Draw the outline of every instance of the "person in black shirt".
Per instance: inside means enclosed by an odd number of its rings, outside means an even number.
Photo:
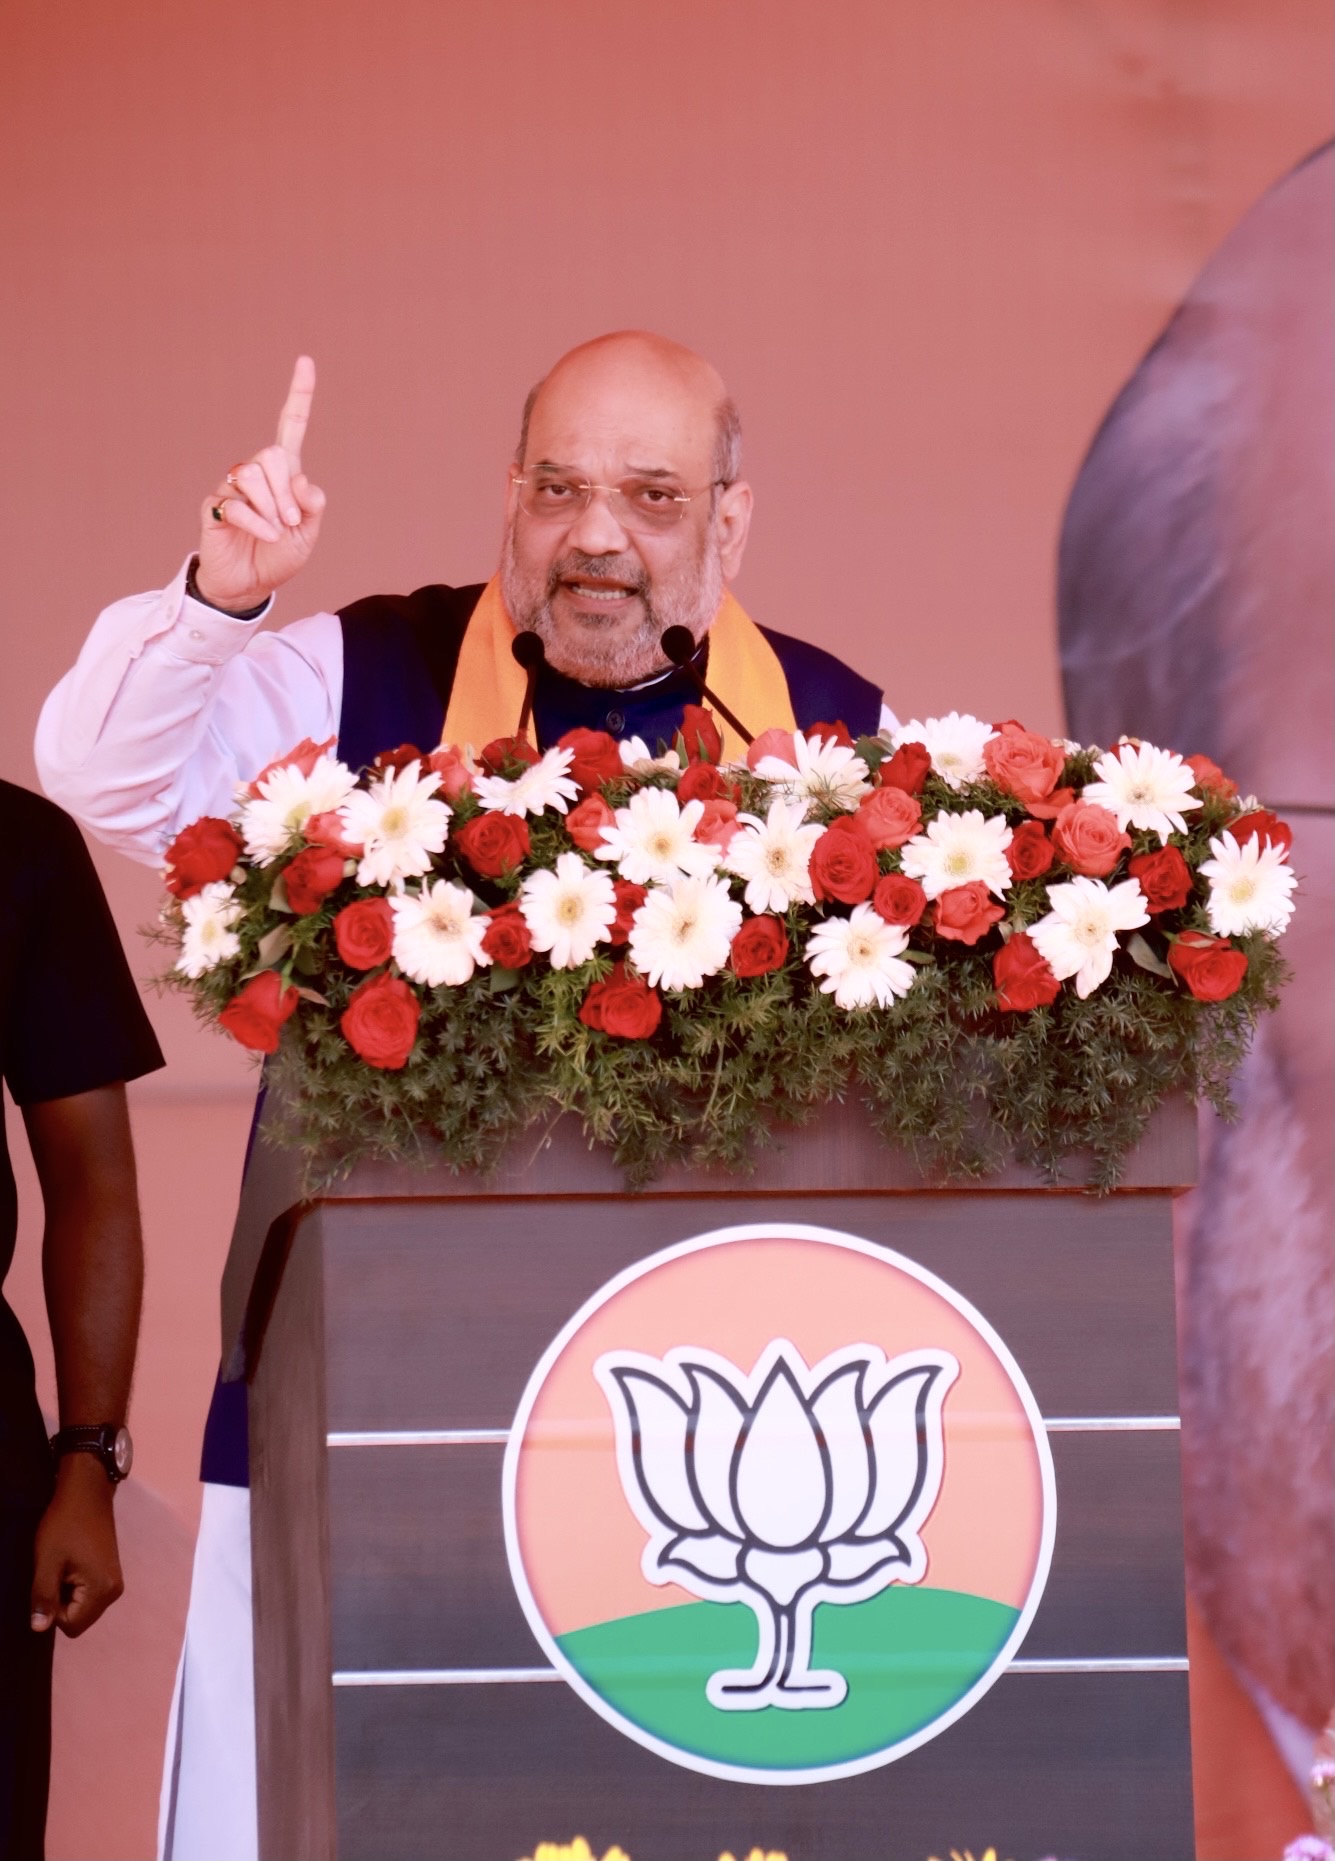
[[[139,1317],[142,1263],[134,1164],[123,1083],[163,1065],[89,856],[72,821],[58,807],[0,781],[0,1071],[24,1119],[45,1203],[43,1273],[56,1365],[61,1430],[49,1445],[36,1395],[32,1355],[14,1314],[0,1295],[0,1858],[31,1861],[43,1853],[49,1765],[52,1628],[78,1636],[122,1593],[111,1496],[128,1467],[129,1438],[124,1429]],[[0,1285],[13,1257],[17,1224],[16,1188],[0,1123]]]

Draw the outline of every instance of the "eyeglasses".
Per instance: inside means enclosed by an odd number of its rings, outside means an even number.
[[[610,511],[620,526],[632,532],[648,533],[674,528],[685,516],[691,501],[730,481],[718,478],[699,490],[688,492],[673,483],[654,478],[630,477],[612,487],[542,472],[515,476],[514,483],[518,487],[520,508],[528,515],[542,521],[572,523],[587,509],[595,491],[606,492]]]

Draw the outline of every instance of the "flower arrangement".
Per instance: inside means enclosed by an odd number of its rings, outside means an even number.
[[[576,729],[542,755],[520,737],[469,749],[399,747],[359,774],[306,741],[239,790],[232,818],[195,821],[168,847],[162,934],[176,951],[169,982],[188,990],[199,1013],[269,1060],[313,1187],[365,1156],[442,1158],[455,1167],[486,1167],[529,1121],[572,1111],[638,1185],[674,1160],[745,1167],[776,1122],[800,1122],[822,1104],[857,1096],[884,1135],[944,1179],[981,1175],[1014,1157],[1056,1178],[1069,1151],[1093,1153],[1095,1186],[1110,1186],[1157,1103],[1179,1089],[1227,1109],[1227,1080],[1286,973],[1276,943],[1293,910],[1290,830],[1208,762],[1126,739],[1106,752],[953,713],[854,743],[838,723],[800,733],[766,730],[739,764],[720,766],[721,738],[708,711],[690,706],[670,749]]]

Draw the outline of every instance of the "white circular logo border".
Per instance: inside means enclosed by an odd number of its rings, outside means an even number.
[[[970,1711],[1006,1670],[1028,1631],[1046,1588],[1055,1538],[1057,1503],[1051,1450],[1044,1421],[1017,1360],[988,1320],[954,1288],[910,1257],[841,1230],[780,1221],[724,1227],[681,1241],[631,1264],[598,1289],[566,1323],[541,1356],[526,1385],[507,1439],[502,1472],[504,1539],[511,1578],[529,1626],[557,1672],[592,1710],[626,1737],[679,1767],[728,1781],[786,1786],[834,1781],[883,1767],[935,1738]],[[646,1731],[616,1709],[579,1673],[547,1628],[529,1584],[518,1539],[515,1496],[519,1459],[532,1410],[553,1366],[593,1314],[631,1284],[671,1261],[737,1242],[794,1239],[840,1248],[892,1265],[938,1294],[978,1332],[1005,1368],[1030,1423],[1040,1470],[1044,1514],[1038,1556],[1025,1603],[1009,1635],[985,1671],[947,1710],[913,1734],[865,1756],[835,1764],[788,1769],[745,1766],[701,1757]]]

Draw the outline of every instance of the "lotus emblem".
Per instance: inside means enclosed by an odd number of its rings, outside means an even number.
[[[814,1611],[819,1603],[863,1602],[893,1583],[916,1584],[926,1575],[927,1555],[920,1533],[938,1498],[944,1471],[942,1402],[959,1373],[958,1360],[945,1350],[913,1350],[888,1360],[878,1347],[856,1343],[808,1367],[792,1343],[777,1338],[764,1349],[749,1376],[711,1350],[676,1347],[659,1360],[635,1351],[608,1351],[593,1366],[614,1417],[619,1475],[628,1503],[648,1536],[641,1569],[652,1584],[676,1583],[702,1599],[744,1602],[758,1617],[760,1647],[752,1669],[716,1671],[705,1687],[709,1703],[723,1710],[836,1707],[848,1694],[843,1674],[810,1669]]]

